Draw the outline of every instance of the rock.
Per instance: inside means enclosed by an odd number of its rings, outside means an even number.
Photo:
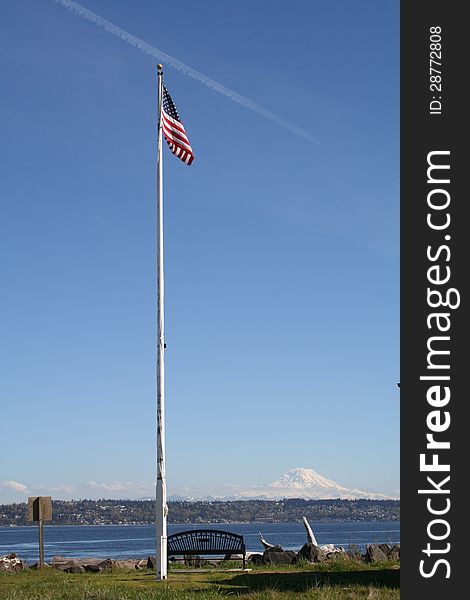
[[[384,562],[388,560],[387,556],[383,550],[379,545],[375,544],[368,544],[366,547],[365,561],[373,563],[374,562]],[[382,547],[386,545],[381,545]]]
[[[364,559],[364,558],[360,551],[357,547],[354,547],[347,550],[346,550],[344,555],[350,559],[356,561],[360,561]]]
[[[86,572],[97,573],[97,572],[101,572],[102,569],[97,565],[95,564],[87,564],[83,567]]]
[[[87,559],[83,561],[82,566],[86,572],[99,572],[108,571],[112,570],[113,566],[113,562],[110,558],[98,561],[94,560]]]
[[[149,564],[155,564],[155,558],[149,556],[147,560],[137,559],[118,560],[95,558],[72,559],[59,556],[53,557],[52,566],[56,569],[70,573],[85,572],[98,572],[109,571],[113,569],[134,570],[139,570],[147,568]]]
[[[131,570],[136,570],[134,569],[141,570],[147,567],[147,560],[132,560],[126,559],[128,560],[114,560],[112,567],[116,569]]]
[[[399,561],[400,559],[400,546],[399,544],[395,544],[390,550],[388,554],[388,560],[393,561]]]
[[[25,565],[21,559],[19,559],[15,553],[11,553],[11,554],[0,556],[0,572],[15,572],[24,569]]]
[[[268,548],[263,554],[263,559],[265,564],[279,565],[282,564],[292,564],[297,561],[297,556],[296,552],[292,551],[277,550],[276,548]]]
[[[156,557],[154,556],[148,556],[147,561],[147,569],[156,569]]]
[[[262,554],[256,553],[252,553],[248,558],[248,562],[253,564],[257,566],[264,565],[265,563],[264,557]]]
[[[83,559],[68,558],[60,556],[54,556],[52,562],[52,567],[58,570],[71,573],[81,572],[85,571],[90,572],[99,572],[113,569],[114,563],[115,562],[108,558],[104,560],[100,558],[81,558]],[[135,562],[133,562],[131,568],[134,568]]]
[[[63,571],[75,567],[79,567],[83,569],[85,562],[86,564],[89,560],[96,563],[100,562],[100,560],[92,559],[78,559],[67,557],[57,555],[53,557],[51,564],[52,568]],[[81,571],[66,571],[69,572],[83,572]]]
[[[306,543],[300,550],[297,555],[298,560],[303,559],[308,561],[312,563],[317,563],[326,561],[326,556],[324,552],[317,546],[310,543]]]
[[[36,562],[29,566],[29,569],[36,570],[40,569],[39,568],[39,562]],[[46,568],[51,568],[51,565],[45,562],[44,561],[43,567]]]
[[[109,558],[108,558],[100,562],[98,566],[104,571],[105,570],[111,570],[113,567],[113,561]]]
[[[334,561],[349,561],[351,560],[351,556],[345,551],[344,551],[340,553],[335,553],[327,554],[326,556],[327,560]],[[362,559],[361,555],[359,555],[358,559],[355,559],[361,561]]]
[[[389,544],[383,543],[381,544],[377,545],[388,558],[389,553],[391,548],[390,548]]]
[[[52,561],[51,566],[56,569],[62,570],[62,567],[66,565],[70,562],[71,562],[71,559],[57,555],[53,557]]]
[[[71,561],[70,565],[68,566],[63,567],[61,570],[66,573],[81,573],[85,572],[85,570],[83,566],[75,562]]]

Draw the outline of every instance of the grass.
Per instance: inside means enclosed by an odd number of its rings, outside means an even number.
[[[232,597],[248,600],[292,600],[296,599],[325,600],[398,600],[400,596],[399,587],[399,565],[389,563],[369,565],[350,561],[336,561],[318,565],[299,565],[283,567],[259,567],[247,572],[223,572],[216,570],[206,570],[194,573],[184,573],[178,570],[170,570],[168,581],[156,583],[154,571],[119,571],[96,573],[67,574],[48,568],[41,572],[29,570],[13,574],[0,574],[0,600],[211,600]]]

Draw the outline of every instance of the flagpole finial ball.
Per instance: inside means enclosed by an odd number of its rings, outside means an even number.
[[[157,67],[158,70],[161,71],[163,70],[163,66],[162,64],[158,64]]]

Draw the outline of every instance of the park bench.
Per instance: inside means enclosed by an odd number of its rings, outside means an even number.
[[[246,560],[246,550],[243,536],[225,531],[208,529],[201,529],[179,532],[167,537],[168,546],[168,559],[172,556],[221,555],[227,560],[234,554],[241,554],[243,559],[243,568],[245,568]]]

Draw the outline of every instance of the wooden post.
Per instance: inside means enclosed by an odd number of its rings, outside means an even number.
[[[43,523],[41,506],[41,502],[39,502],[39,519],[38,523],[39,533],[39,563],[38,567],[40,571],[44,568],[44,540]]]
[[[28,497],[28,521],[38,522],[39,544],[39,554],[38,569],[41,570],[44,568],[44,521],[50,521],[52,518],[52,501],[51,497]]]

